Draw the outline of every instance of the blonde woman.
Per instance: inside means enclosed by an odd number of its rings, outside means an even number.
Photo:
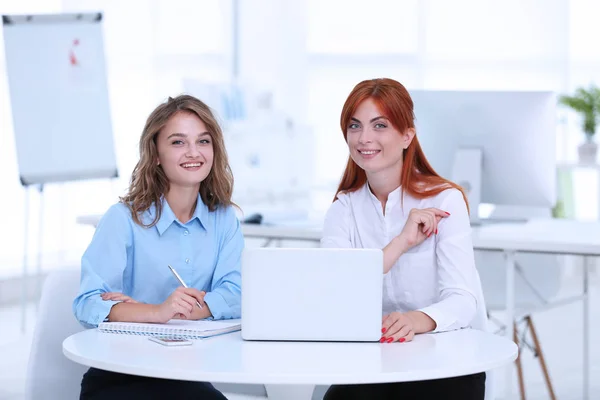
[[[92,240],[82,259],[80,291],[73,304],[74,315],[84,326],[93,327],[104,321],[118,321],[164,323],[174,318],[193,319],[219,319],[240,318],[240,257],[244,245],[239,223],[231,200],[233,178],[228,162],[222,132],[209,108],[199,100],[191,96],[184,95],[170,99],[156,108],[146,122],[139,144],[140,159],[133,171],[128,193],[107,211],[100,222]],[[92,368],[83,376],[81,399],[98,399],[165,398],[226,399],[210,383],[173,381],[119,374]],[[166,265],[172,265],[190,288],[182,288]]]

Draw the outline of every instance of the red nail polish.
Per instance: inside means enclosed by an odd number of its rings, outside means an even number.
[[[405,341],[406,340],[403,336],[403,338],[401,338],[397,341],[401,343]]]
[[[445,211],[445,212],[448,216],[451,215],[450,213]]]
[[[386,332],[386,328],[382,328],[381,333],[382,331],[382,334]]]
[[[435,233],[437,236],[438,232],[438,229],[436,229]]]
[[[385,336],[384,338],[383,336],[380,340],[380,343],[384,343],[386,340]]]
[[[391,337],[387,339],[387,343],[389,343],[393,342],[393,337],[392,339]]]

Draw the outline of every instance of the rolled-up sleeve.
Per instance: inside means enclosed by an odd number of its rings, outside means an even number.
[[[82,325],[89,328],[97,326],[107,318],[112,307],[118,301],[105,301],[99,296],[105,292],[123,292],[123,272],[127,264],[127,252],[131,245],[131,229],[128,214],[128,210],[123,204],[116,204],[109,209],[99,222],[92,240],[82,258],[81,265],[81,277],[79,293],[73,302],[72,308],[75,316]]]
[[[436,323],[435,333],[469,327],[475,315],[477,307],[477,299],[475,292],[477,285],[478,276],[475,265],[469,215],[462,194],[457,190],[449,190],[448,196],[444,200],[440,206],[441,209],[450,213],[451,215],[439,222],[436,249],[436,253],[438,268],[438,285],[440,292],[440,301],[419,310],[431,317]]]
[[[346,194],[340,194],[327,211],[324,221],[322,237],[320,242],[321,248],[349,248],[353,247],[349,225],[351,212],[349,200]]]
[[[214,319],[225,319],[240,318],[241,314],[241,256],[244,246],[244,240],[239,221],[236,216],[233,207],[228,207],[224,213],[224,219],[222,223],[224,227],[221,243],[215,269],[213,275],[211,291],[206,294],[204,299],[210,309]]]

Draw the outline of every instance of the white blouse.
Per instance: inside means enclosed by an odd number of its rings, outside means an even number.
[[[421,200],[404,193],[404,203],[402,207],[400,187],[389,194],[384,215],[380,201],[374,196],[366,183],[362,188],[354,192],[339,195],[337,199],[330,207],[325,218],[321,247],[383,249],[404,228],[410,209],[436,207],[451,214],[439,222],[437,235],[433,234],[422,243],[412,248],[400,257],[383,279],[383,316],[395,311],[404,312],[418,310],[424,312],[436,322],[434,333],[468,327],[487,331],[487,316],[479,276],[475,266],[469,216],[461,192],[455,189],[448,189],[433,197]]]

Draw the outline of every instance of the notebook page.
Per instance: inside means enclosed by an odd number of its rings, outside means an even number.
[[[205,337],[234,331],[240,329],[241,320],[213,321],[202,321],[178,320],[174,319],[165,324],[143,323],[119,322],[107,322],[101,323],[98,327],[100,331],[119,333],[126,333],[144,335],[171,335],[191,337]]]
[[[233,327],[239,326],[241,323],[240,319],[223,321],[221,320],[217,321],[197,320],[199,321],[187,320],[181,320],[173,319],[164,324],[169,327],[191,329],[198,332],[206,332],[216,330],[230,329]],[[149,325],[157,325],[155,324],[146,324]]]

